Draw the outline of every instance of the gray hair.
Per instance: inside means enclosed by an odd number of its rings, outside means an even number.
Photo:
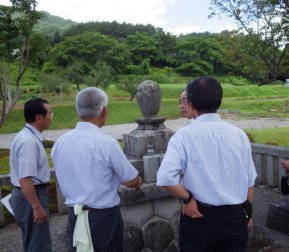
[[[97,118],[100,114],[102,112],[103,108],[107,106],[108,102],[108,97],[104,91],[98,88],[94,87],[88,87],[78,92],[77,96],[76,97],[76,108],[77,112],[81,119],[82,118]]]

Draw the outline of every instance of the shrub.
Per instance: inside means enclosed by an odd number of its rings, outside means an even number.
[[[221,77],[217,78],[221,83],[232,84],[230,85],[239,86],[244,86],[252,84],[252,83],[245,78],[241,76],[238,77],[234,76],[228,76],[224,77]]]

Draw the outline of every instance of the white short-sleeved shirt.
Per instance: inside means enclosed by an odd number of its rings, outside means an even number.
[[[65,134],[58,139],[54,145],[52,151],[52,157],[55,170],[59,185],[65,198],[65,203],[70,206],[77,204],[85,205],[89,207],[98,208],[107,208],[115,206],[119,204],[120,200],[118,193],[118,189],[121,183],[129,181],[135,178],[138,174],[137,170],[130,163],[122,151],[117,141],[109,136],[105,135],[96,125],[88,122],[78,122],[76,128]]]
[[[26,124],[24,128],[17,134],[12,143],[10,151],[10,167],[11,183],[15,186],[20,187],[19,180],[21,178],[28,177],[32,177],[33,185],[44,183],[48,183],[50,179],[50,173],[48,161],[46,153],[42,143],[43,139],[43,135],[35,128],[29,124]]]
[[[194,198],[204,203],[215,205],[224,205],[239,204],[243,202],[247,199],[248,188],[253,186],[256,178],[256,171],[253,163],[251,151],[251,146],[247,136],[242,130],[221,120],[218,114],[213,113],[211,114],[204,114],[200,116],[188,126],[178,131],[171,139],[168,145],[167,151],[162,162],[157,175],[157,184],[160,186],[172,186],[180,183],[180,174],[184,175],[182,181],[183,186],[192,192]]]

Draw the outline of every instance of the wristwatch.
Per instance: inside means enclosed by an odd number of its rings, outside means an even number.
[[[185,204],[188,204],[191,200],[193,197],[192,193],[188,190],[187,190],[189,194],[189,198],[188,199],[184,199],[181,201]]]

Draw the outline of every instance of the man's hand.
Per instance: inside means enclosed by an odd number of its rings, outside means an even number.
[[[35,208],[33,208],[34,222],[38,224],[43,224],[45,222],[46,218],[47,215],[45,210],[41,207],[43,206],[39,206]]]
[[[284,168],[288,173],[289,169],[289,160],[285,159],[287,160],[283,160],[282,163]]]
[[[188,217],[196,218],[203,217],[203,216],[198,210],[198,208],[197,203],[195,199],[191,199],[189,203],[185,204],[183,204],[182,209],[182,210],[183,215],[190,216]]]
[[[253,226],[253,222],[252,217],[248,222],[247,226],[249,227],[247,228],[251,228]]]
[[[45,209],[42,206],[39,200],[34,187],[31,177],[23,177],[25,178],[20,178],[19,181],[21,188],[22,191],[25,197],[33,209],[34,222],[39,224],[43,224],[44,223],[47,216]]]
[[[134,179],[124,183],[124,185],[130,188],[135,188],[136,190],[140,190],[140,187],[142,183],[142,180],[140,176],[135,177]]]

